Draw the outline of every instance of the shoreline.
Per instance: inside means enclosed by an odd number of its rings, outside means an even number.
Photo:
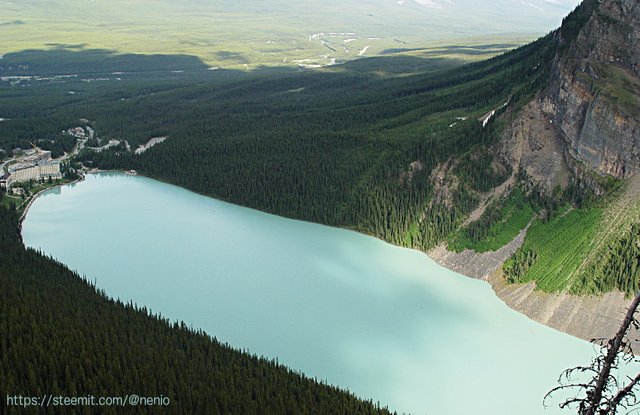
[[[577,295],[566,293],[547,293],[536,289],[535,284],[531,282],[523,284],[512,284],[506,281],[500,268],[485,279],[491,286],[497,297],[513,310],[522,314],[535,321],[564,333],[593,343],[597,340],[603,340],[607,341],[615,336],[633,299],[625,297],[623,292],[616,290],[599,295]],[[636,356],[640,351],[640,331],[630,328],[628,338]]]
[[[546,326],[589,342],[595,339],[609,339],[615,336],[624,318],[632,299],[625,297],[624,293],[616,290],[599,295],[577,295],[564,292],[556,293],[549,293],[536,289],[535,283],[512,284],[505,280],[501,265],[522,245],[528,226],[509,243],[498,250],[482,253],[466,250],[461,253],[450,252],[443,243],[425,254],[442,266],[467,277],[482,280],[489,284],[498,298],[513,310]],[[640,351],[640,331],[628,335],[635,351]]]
[[[496,251],[482,253],[466,250],[461,253],[450,252],[445,245],[441,244],[426,252],[413,248],[409,248],[424,254],[439,265],[465,277],[484,281],[491,286],[496,296],[512,310],[548,327],[589,342],[594,339],[614,337],[632,299],[625,299],[624,294],[620,292],[612,292],[597,296],[593,295],[580,296],[564,293],[548,293],[536,290],[533,282],[525,284],[511,284],[506,281],[501,271],[502,263],[522,245],[528,225],[508,244]],[[40,190],[29,200],[20,217],[18,227],[21,242],[22,223],[34,201],[45,191],[72,184],[82,182],[88,174],[113,173],[125,173],[125,170],[108,170],[94,169],[83,174],[77,180]],[[389,242],[377,237],[353,229],[341,228],[376,238],[385,243]],[[640,340],[633,341],[634,349],[639,350]],[[140,176],[158,180],[152,177],[138,174]],[[174,184],[159,180],[164,183]]]
[[[18,221],[19,225],[19,231],[21,231],[22,223],[28,212],[31,206],[37,198],[39,196],[44,192],[50,190],[73,184],[78,183],[84,180],[84,175],[81,175],[79,178],[70,182],[66,183],[57,184],[53,186],[42,189],[37,192],[30,197],[25,206]]]
[[[22,212],[18,221],[17,232],[20,243],[24,246],[24,242],[22,238],[22,228],[23,222],[30,208],[38,196],[39,196],[45,191],[53,189],[80,182],[85,179],[83,175],[81,177],[71,182],[57,185],[43,189],[31,196],[26,206]]]
[[[105,173],[112,172],[124,173],[124,170],[103,170],[95,169],[97,170],[88,171],[81,174],[79,178],[70,182],[66,183],[56,184],[56,185],[39,190],[37,193],[33,194],[27,202],[27,204],[24,208],[18,221],[18,230],[21,237],[22,224],[31,206],[37,198],[43,193],[50,190],[73,184],[76,184],[84,181],[87,174]]]

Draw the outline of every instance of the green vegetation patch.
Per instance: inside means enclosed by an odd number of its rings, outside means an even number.
[[[495,251],[508,243],[516,237],[520,231],[527,226],[536,211],[529,202],[520,188],[516,188],[505,198],[490,204],[480,218],[453,234],[448,241],[449,248],[456,252],[460,252],[466,249],[470,249],[479,252]]]
[[[612,99],[615,105],[620,109],[636,117],[640,116],[640,85],[636,79],[628,74],[625,70],[616,67],[612,65],[608,65],[601,69],[607,82],[602,82],[602,92]]]
[[[598,264],[598,268],[594,278],[584,278],[580,281],[587,290],[595,292],[606,292],[616,288],[630,295],[636,292],[640,289],[640,223],[635,223],[618,239],[607,246],[607,258]]]
[[[547,222],[536,220],[529,229],[523,245],[512,257],[505,262],[503,269],[509,281],[513,283],[520,283],[535,281],[538,289],[548,292],[556,292],[564,290],[572,286],[575,281],[575,272],[581,265],[589,250],[591,242],[595,236],[602,214],[601,208],[580,209],[572,210],[566,206],[563,211]]]
[[[23,199],[19,197],[15,197],[7,195],[4,191],[0,191],[0,207],[2,207],[6,209],[14,209],[15,207],[23,202]]]

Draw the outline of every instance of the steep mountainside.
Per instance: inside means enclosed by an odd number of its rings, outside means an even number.
[[[558,263],[553,272],[534,269],[547,244],[534,243],[532,234],[507,270],[512,280],[523,282],[534,279],[551,291],[568,288],[576,292],[603,292],[615,287],[631,293],[638,284],[637,270],[633,268],[635,274],[615,283],[605,281],[607,262],[630,263],[631,259],[612,253],[614,247],[640,218],[637,198],[617,189],[627,186],[625,180],[640,172],[640,4],[635,0],[587,0],[565,19],[564,25],[553,34],[557,51],[552,63],[548,86],[529,103],[507,130],[501,152],[515,168],[521,170],[550,196],[577,186],[591,194],[588,200],[571,206],[584,209],[568,213],[565,222],[575,221],[565,229],[580,227],[586,231],[568,242],[567,259]],[[560,231],[547,225],[546,236]],[[542,283],[553,278],[555,283]],[[532,229],[543,229],[544,224]],[[555,225],[562,225],[560,218]]]
[[[519,145],[510,147],[511,160],[517,162],[533,177],[548,187],[566,183],[567,169],[577,176],[592,173],[626,179],[640,171],[640,3],[635,0],[587,0],[554,35],[559,48],[552,67],[549,86],[526,109],[512,127],[511,138],[505,141],[509,145],[515,141]],[[601,194],[602,189],[591,180],[593,189]],[[541,169],[544,164],[558,166],[550,169]],[[522,140],[527,140],[527,146],[522,150]],[[536,157],[542,150],[544,157]]]
[[[562,27],[535,42],[488,60],[457,67],[437,58],[419,59],[421,71],[378,70],[408,63],[403,59],[366,60],[313,71],[258,71],[251,76],[204,70],[181,74],[156,72],[116,73],[50,80],[34,78],[0,81],[0,114],[4,118],[0,141],[6,152],[28,140],[47,147],[63,139],[59,131],[80,125],[92,126],[101,144],[117,138],[120,144],[100,152],[83,151],[77,159],[89,167],[129,169],[225,200],[280,215],[354,229],[396,244],[426,251],[436,248],[444,264],[469,275],[484,277],[499,269],[510,283],[527,284],[547,293],[599,294],[615,290],[630,293],[640,288],[638,259],[640,208],[637,186],[627,184],[640,167],[638,155],[638,29],[639,9],[636,0],[587,0],[564,20]],[[157,136],[169,139],[139,155],[130,150]],[[71,52],[81,62],[88,51]],[[39,65],[56,65],[45,58]]]
[[[587,0],[565,20],[562,27],[553,34],[556,51],[549,74],[548,85],[522,109],[505,130],[497,153],[527,182],[532,183],[555,202],[549,208],[559,211],[532,221],[524,241],[517,241],[521,246],[515,253],[507,252],[500,259],[504,260],[511,255],[502,269],[494,265],[480,276],[489,280],[498,294],[512,307],[543,323],[586,339],[611,337],[615,333],[628,303],[621,291],[631,293],[639,288],[640,274],[640,171],[640,3],[636,0]],[[567,203],[566,195],[573,193],[579,188],[582,196]],[[585,293],[608,293],[601,297],[583,297]],[[476,254],[473,261],[487,262],[483,254]],[[454,262],[464,273],[470,266]],[[443,257],[451,262],[451,254]]]
[[[636,0],[608,0],[603,2],[593,2],[597,8],[586,2],[585,7],[594,8],[589,19],[577,34],[574,42],[566,41],[565,37],[571,38],[573,34],[570,27],[558,33],[561,50],[566,51],[555,63],[552,75],[552,82],[543,99],[547,105],[543,106],[545,112],[558,126],[570,155],[590,169],[619,178],[626,178],[640,171],[640,3]]]

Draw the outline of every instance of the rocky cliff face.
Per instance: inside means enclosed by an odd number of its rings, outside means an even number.
[[[560,145],[568,169],[573,171],[588,170],[621,178],[626,178],[640,172],[640,0],[586,0],[581,7],[583,18],[578,27],[567,24],[554,34],[558,51],[551,70],[549,86],[532,102],[512,125],[507,138],[507,157],[531,173],[536,180],[547,187],[564,182],[560,177],[536,175],[537,155],[546,159],[545,148],[531,148],[516,155],[513,150],[523,146],[512,145],[525,139],[530,141],[532,137],[527,137],[527,130],[539,130],[542,125],[546,125],[546,153],[556,154],[551,158],[558,158],[557,150]],[[562,174],[566,174],[565,169],[555,169]]]
[[[610,204],[603,215],[606,219],[599,225],[607,228],[607,232],[598,234],[607,239],[601,247],[608,247],[631,222],[640,218],[629,206],[638,206],[640,188],[640,140],[640,0],[584,0],[579,9],[567,18],[560,29],[553,33],[555,56],[551,64],[547,86],[519,111],[505,132],[499,151],[500,156],[517,170],[523,171],[542,188],[550,192],[558,186],[566,187],[574,177],[597,193],[603,192],[598,174],[628,179],[623,195]],[[549,294],[537,291],[535,283],[508,285],[498,267],[494,273],[483,271],[483,277],[489,280],[498,295],[511,307],[542,323],[585,339],[613,336],[619,326],[629,302],[620,291],[600,296],[575,296],[564,293]],[[453,268],[467,265],[452,254],[443,257],[442,263]],[[633,349],[638,350],[640,341],[635,341]],[[586,264],[592,258],[578,258]]]

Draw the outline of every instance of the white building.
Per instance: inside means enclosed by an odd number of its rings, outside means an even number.
[[[0,188],[7,189],[10,185],[10,180],[11,174],[7,173],[0,176]]]
[[[60,162],[52,162],[35,166],[14,171],[6,180],[6,187],[8,188],[14,183],[26,182],[31,180],[40,181],[38,180],[59,179],[63,177],[60,169]]]

